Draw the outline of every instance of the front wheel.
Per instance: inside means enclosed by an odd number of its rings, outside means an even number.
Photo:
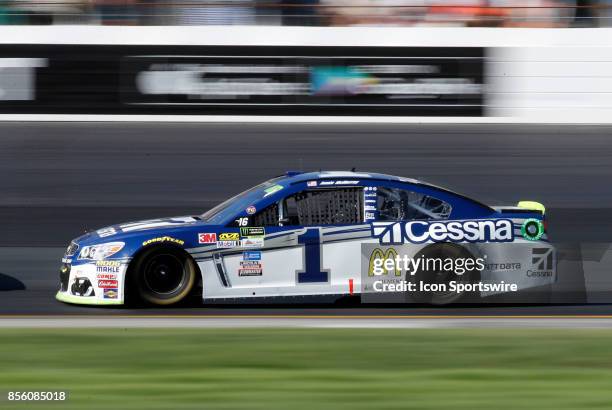
[[[133,282],[132,287],[133,291],[140,300],[153,305],[170,305],[178,303],[186,299],[193,289],[196,282],[197,269],[193,260],[182,251],[170,248],[159,248],[146,251],[136,262],[132,271]]]

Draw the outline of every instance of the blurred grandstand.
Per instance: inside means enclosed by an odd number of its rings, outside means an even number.
[[[612,25],[611,6],[608,1],[585,0],[352,0],[0,0],[0,24],[9,25],[29,24],[34,25],[68,24],[137,25],[280,25],[303,26],[453,26],[486,27],[604,27]]]

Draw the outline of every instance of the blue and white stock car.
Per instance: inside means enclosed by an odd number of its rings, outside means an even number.
[[[556,265],[553,246],[548,242],[544,221],[544,206],[535,202],[522,202],[512,207],[491,207],[448,190],[411,179],[373,173],[349,172],[289,172],[239,194],[199,216],[172,217],[120,224],[93,231],[73,240],[68,247],[62,261],[58,300],[75,304],[114,305],[132,301],[155,305],[176,304],[197,291],[205,302],[264,301],[279,297],[303,301],[305,296],[340,297],[363,292],[363,262],[372,255],[363,255],[364,244],[383,256],[393,245],[414,257],[430,250],[448,252],[451,258],[460,255],[487,258],[474,275],[464,275],[464,279],[492,283],[502,281],[515,283],[521,289],[550,286],[556,279]],[[439,303],[453,302],[458,299],[442,295],[441,299],[431,298],[428,302]],[[446,248],[434,248],[442,243]]]

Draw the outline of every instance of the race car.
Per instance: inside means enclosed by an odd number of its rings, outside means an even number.
[[[382,282],[409,282],[418,279],[427,284],[450,282],[475,285],[462,292],[436,289],[411,292],[416,301],[441,304],[458,302],[467,295],[485,297],[506,292],[549,287],[556,281],[555,249],[547,237],[544,206],[536,202],[522,201],[517,206],[493,207],[449,190],[414,179],[367,172],[321,171],[317,172],[288,172],[238,194],[201,215],[173,217],[118,224],[92,231],[71,241],[62,260],[58,300],[75,304],[116,305],[128,302],[155,305],[175,305],[195,294],[206,303],[242,301],[265,302],[277,299],[303,301],[310,297],[359,297],[378,292]],[[433,268],[415,267],[417,262],[430,258],[454,262],[452,276],[439,266]],[[412,259],[414,269],[389,265],[387,259],[401,260]],[[474,259],[474,263],[457,272],[458,259]],[[489,287],[499,283],[513,284],[515,289]]]

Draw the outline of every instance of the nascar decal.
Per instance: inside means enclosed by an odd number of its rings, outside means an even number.
[[[508,242],[514,241],[514,233],[512,221],[505,219],[495,220],[441,221],[430,222],[426,221],[396,222],[372,222],[371,227],[373,237],[379,238],[380,244],[424,243],[429,241],[436,242]]]
[[[240,230],[240,235],[245,238],[261,237],[265,236],[265,228],[263,227],[241,227]]]

